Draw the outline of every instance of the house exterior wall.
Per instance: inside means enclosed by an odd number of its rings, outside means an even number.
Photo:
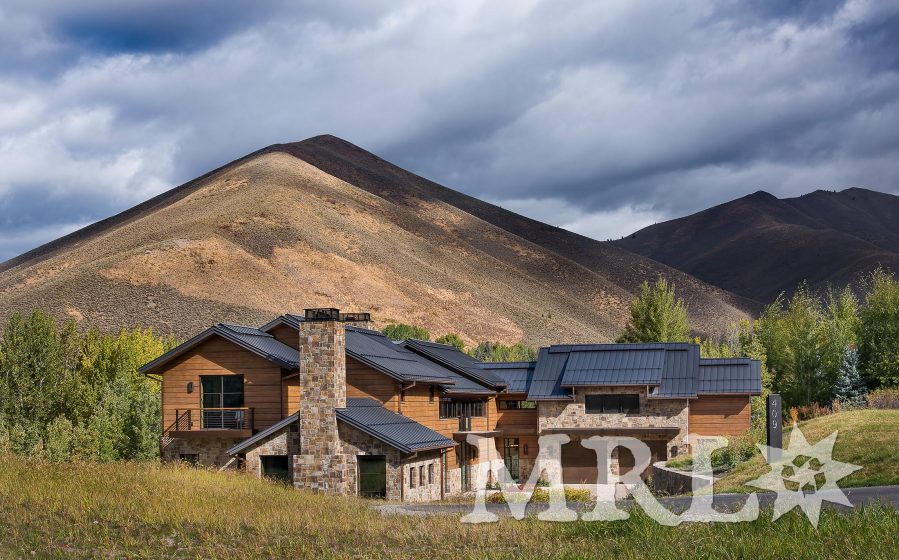
[[[266,438],[245,452],[244,470],[257,476],[262,476],[261,457],[271,455],[282,455],[291,457],[300,453],[301,444],[298,423],[294,423]],[[293,461],[288,461],[289,476],[293,480]]]
[[[574,390],[574,401],[542,401],[538,402],[539,420],[539,429],[541,434],[551,429],[557,430],[569,428],[640,428],[673,427],[679,428],[677,435],[669,440],[667,436],[649,435],[643,436],[635,434],[636,438],[641,440],[658,439],[667,439],[669,457],[683,452],[687,443],[689,408],[688,399],[648,399],[646,387],[601,387]],[[636,414],[615,413],[595,414],[585,412],[585,396],[601,394],[639,394],[640,412]]]
[[[162,431],[167,432],[176,420],[176,410],[199,410],[202,404],[202,391],[199,378],[204,375],[244,375],[244,405],[253,409],[253,429],[262,430],[278,422],[282,417],[281,368],[269,361],[224,339],[213,337],[175,359],[164,371],[162,377]],[[188,394],[187,383],[193,383],[193,391]],[[194,418],[195,429],[199,429],[199,419]]]

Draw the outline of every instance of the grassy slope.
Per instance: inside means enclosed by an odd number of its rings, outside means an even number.
[[[553,524],[532,520],[473,526],[460,524],[457,517],[384,517],[368,508],[368,503],[355,499],[314,496],[240,474],[227,474],[143,465],[55,465],[2,456],[0,474],[0,557],[205,557],[228,558],[266,557],[455,558],[572,558],[595,557],[626,558],[810,558],[830,556],[880,558],[899,547],[899,514],[891,510],[871,509],[843,516],[827,512],[816,530],[796,512],[773,523],[767,513],[758,522],[730,525],[693,524],[675,528],[662,527],[638,514],[626,522]]]
[[[808,441],[813,444],[835,431],[839,431],[834,451],[834,459],[864,467],[838,483],[842,487],[854,487],[899,484],[899,410],[863,410],[835,414],[800,423],[800,428]],[[738,466],[728,475],[716,483],[715,492],[740,492],[758,490],[744,484],[768,471],[767,463],[758,455],[751,460]],[[789,434],[784,434],[785,446],[789,441]]]

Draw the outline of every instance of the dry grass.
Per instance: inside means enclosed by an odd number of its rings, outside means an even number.
[[[899,410],[859,410],[839,413],[801,422],[799,426],[808,441],[813,444],[838,430],[839,434],[834,449],[834,459],[864,467],[839,482],[840,487],[856,487],[899,484]],[[746,482],[757,478],[769,470],[760,453],[747,462],[737,465],[735,469],[715,485],[715,492],[741,492],[758,490],[746,486]],[[784,433],[785,446],[789,441],[789,433]]]
[[[639,513],[626,522],[551,524],[532,519],[474,526],[461,524],[456,516],[414,517],[385,517],[367,507],[371,504],[357,499],[315,496],[241,474],[229,474],[142,464],[50,464],[3,456],[0,475],[0,557],[103,558],[242,558],[265,557],[290,558],[602,558],[811,558],[837,556],[851,558],[887,558],[899,544],[899,516],[891,510],[871,509],[847,515],[825,513],[817,531],[799,514],[791,514],[773,523],[767,513],[757,522],[727,526],[696,524],[673,528],[661,527]]]

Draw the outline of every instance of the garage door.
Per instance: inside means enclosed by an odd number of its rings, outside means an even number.
[[[562,473],[563,483],[568,484],[596,484],[598,471],[596,454],[595,450],[586,448],[581,445],[579,441],[572,441],[561,446],[562,464]]]

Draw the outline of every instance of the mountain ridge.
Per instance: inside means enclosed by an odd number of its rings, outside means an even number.
[[[295,143],[277,144],[258,150],[125,211],[21,255],[0,266],[0,314],[45,307],[58,316],[71,317],[109,329],[140,324],[184,337],[218,320],[262,324],[276,314],[316,306],[334,306],[349,310],[371,310],[379,322],[401,321],[422,324],[436,335],[458,331],[467,341],[488,340],[533,343],[611,340],[623,329],[629,303],[642,281],[668,275],[679,286],[700,332],[719,331],[751,310],[751,303],[660,264],[620,249],[526,218],[426,180],[339,138],[326,135]]]
[[[762,303],[769,303],[781,293],[790,293],[803,281],[816,290],[858,283],[860,275],[879,265],[899,272],[899,196],[854,186],[837,192],[818,190],[796,197],[780,199],[762,190],[686,216],[649,226],[613,243],[617,246],[667,264],[721,288]]]

